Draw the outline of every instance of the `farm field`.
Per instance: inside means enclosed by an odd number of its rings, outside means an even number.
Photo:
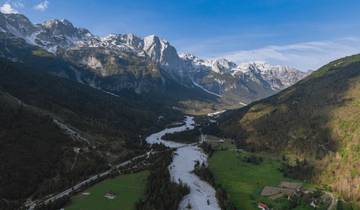
[[[101,209],[112,210],[117,210],[121,209],[128,210],[135,210],[135,204],[142,196],[144,192],[148,175],[149,175],[149,171],[143,171],[137,173],[131,174],[121,175],[112,179],[105,180],[74,196],[69,204],[64,210],[97,210]],[[115,195],[115,199],[109,199],[104,197],[105,194],[111,192]],[[87,195],[83,195],[83,193],[90,193]]]
[[[221,185],[227,192],[231,202],[239,209],[246,210],[255,210],[259,201],[269,204],[275,209],[282,209],[282,206],[287,205],[287,199],[270,200],[267,198],[261,196],[260,193],[264,186],[277,186],[283,181],[298,181],[285,178],[279,170],[280,162],[276,160],[264,158],[263,162],[257,165],[243,161],[243,157],[249,154],[245,152],[239,152],[228,150],[216,151],[209,160],[209,168],[214,175],[216,183]],[[299,207],[295,209],[310,209],[310,207]]]

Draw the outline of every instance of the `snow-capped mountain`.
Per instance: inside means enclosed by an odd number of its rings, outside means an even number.
[[[86,41],[94,37],[87,29],[79,28],[74,27],[72,23],[67,20],[49,20],[41,24],[37,24],[35,25],[30,22],[28,18],[23,15],[19,14],[0,14],[0,29],[1,31],[10,33],[16,36],[24,39],[30,44],[36,45],[43,48],[52,53],[56,53],[58,48],[63,48],[65,49],[74,46],[79,43]]]
[[[283,89],[292,85],[306,76],[307,74],[294,68],[288,66],[274,65],[269,64],[264,62],[253,62],[249,63],[241,63],[234,69],[232,73],[234,76],[242,74],[254,75],[258,75],[268,82],[273,90],[277,91]]]
[[[250,62],[237,64],[226,59],[219,59],[211,60],[201,59],[193,55],[189,54],[180,55],[190,68],[192,67],[192,72],[210,71],[221,74],[231,74],[234,78],[238,78],[246,75],[253,78],[260,77],[269,83],[271,87],[274,91],[283,89],[295,83],[304,77],[307,74],[297,69],[288,66],[274,65],[259,61],[254,62]]]
[[[259,62],[237,64],[225,59],[216,59],[212,60],[202,59],[190,54],[183,54],[179,56],[176,49],[169,42],[154,35],[147,36],[142,38],[132,34],[113,34],[103,37],[96,36],[86,29],[75,27],[69,20],[50,20],[40,24],[33,24],[22,14],[0,14],[0,32],[8,33],[23,39],[29,44],[40,47],[51,53],[62,57],[75,65],[84,66],[90,69],[97,75],[101,77],[117,76],[122,78],[117,82],[122,83],[108,89],[113,90],[118,90],[122,88],[131,88],[139,90],[140,84],[144,84],[142,80],[146,74],[159,75],[163,83],[169,78],[173,81],[186,87],[200,88],[205,92],[225,99],[230,98],[232,102],[249,102],[270,95],[291,85],[303,78],[306,74],[291,67],[277,66]],[[94,86],[98,86],[95,81],[90,81]]]
[[[225,59],[216,59],[212,60],[202,59],[190,54],[180,54],[181,58],[185,61],[187,68],[191,69],[190,74],[191,78],[196,84],[217,95],[231,95],[231,98],[237,98],[242,102],[247,103],[252,101],[275,93],[294,84],[306,76],[307,74],[294,68],[289,67],[287,66],[273,65],[263,62],[253,62],[237,64]]]
[[[192,72],[198,72],[203,71],[210,70],[216,73],[224,74],[225,73],[229,73],[238,66],[234,63],[225,59],[217,59],[213,60],[207,59],[202,59],[194,55],[190,54],[180,54],[180,57],[183,59],[187,66],[187,68],[191,69]]]

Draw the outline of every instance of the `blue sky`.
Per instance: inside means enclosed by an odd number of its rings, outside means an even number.
[[[9,3],[12,9],[25,14],[35,23],[54,18],[67,19],[74,23],[74,25],[87,28],[95,34],[100,35],[111,33],[134,33],[140,36],[155,34],[169,41],[181,52],[188,52],[206,58],[224,57],[239,62],[254,60],[261,60],[276,64],[290,65],[304,70],[317,68],[330,60],[350,54],[360,53],[360,0],[354,0],[46,0],[0,0],[1,4]]]

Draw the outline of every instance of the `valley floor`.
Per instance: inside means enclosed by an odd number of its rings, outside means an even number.
[[[315,209],[308,204],[302,203],[294,208],[289,208],[290,203],[287,198],[281,198],[273,200],[259,195],[265,186],[278,186],[282,181],[299,182],[302,181],[286,178],[280,171],[281,163],[277,159],[272,157],[273,156],[261,155],[263,161],[258,164],[251,163],[244,161],[244,158],[255,154],[239,150],[236,150],[234,146],[226,140],[225,142],[214,146],[215,152],[209,160],[209,164],[208,167],[213,174],[215,179],[216,185],[221,185],[226,191],[230,201],[237,209],[246,210],[253,210],[258,209],[258,203],[261,202],[266,203],[268,206],[278,210],[287,209],[308,210]],[[306,188],[311,186],[308,184],[304,183]],[[318,210],[327,208],[319,206]]]
[[[218,200],[219,186],[224,189],[227,195],[227,199],[236,209],[247,210],[253,210],[258,209],[258,203],[265,203],[274,210],[285,210],[289,209],[304,210],[314,209],[309,203],[302,200],[297,200],[295,204],[287,198],[281,197],[274,200],[261,196],[260,193],[265,186],[277,186],[284,181],[301,183],[302,181],[286,178],[280,170],[282,161],[275,156],[263,153],[256,154],[237,149],[230,139],[221,139],[211,136],[201,136],[202,141],[206,141],[215,150],[207,161],[207,156],[204,152],[196,143],[190,144],[168,141],[162,138],[167,134],[186,131],[194,129],[194,123],[193,118],[187,117],[184,124],[177,127],[167,128],[148,137],[146,141],[151,144],[161,143],[170,148],[177,149],[172,162],[168,167],[172,181],[185,184],[189,187],[190,193],[184,197],[180,203],[179,209],[197,209],[201,210],[208,209],[220,209]],[[149,172],[146,170],[138,173],[121,175],[114,178],[110,178],[103,181],[74,196],[71,201],[65,208],[67,210],[93,210],[102,209],[111,210],[120,209],[135,210],[135,204],[143,198]],[[206,164],[214,176],[215,184],[211,185],[200,178],[194,172],[195,162]],[[257,157],[262,159],[257,163],[246,161],[250,157]],[[327,209],[327,204],[320,203],[317,209],[323,210]],[[303,183],[306,189],[310,189],[315,187],[308,183]]]
[[[135,204],[144,194],[148,171],[144,171],[136,173],[123,175],[121,175],[115,178],[105,180],[74,196],[69,204],[64,210],[97,210],[101,209],[112,210],[124,209],[129,210],[135,210]],[[106,198],[105,195],[109,193],[110,198]],[[115,196],[111,199],[111,195]]]
[[[220,210],[216,197],[216,192],[212,186],[198,177],[198,176],[193,173],[195,166],[195,162],[199,162],[201,164],[207,162],[207,155],[195,144],[187,144],[164,140],[163,137],[167,134],[171,134],[190,130],[194,129],[194,125],[195,123],[193,117],[185,117],[185,125],[172,128],[167,128],[157,133],[152,134],[146,139],[147,143],[152,144],[160,143],[170,148],[175,148],[176,150],[175,155],[169,169],[172,181],[179,184],[182,183],[189,187],[190,193],[183,198],[179,206],[179,210],[185,210],[189,209],[198,210]]]

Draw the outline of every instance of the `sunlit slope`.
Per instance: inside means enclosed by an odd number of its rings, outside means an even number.
[[[229,112],[223,115],[220,121],[220,127],[224,134],[235,138],[238,144],[253,150],[265,150],[309,160],[315,165],[314,179],[331,186],[338,192],[349,198],[360,198],[360,167],[359,163],[360,151],[360,55],[355,55],[332,62],[316,71],[304,80],[272,97],[254,103],[245,108]]]

